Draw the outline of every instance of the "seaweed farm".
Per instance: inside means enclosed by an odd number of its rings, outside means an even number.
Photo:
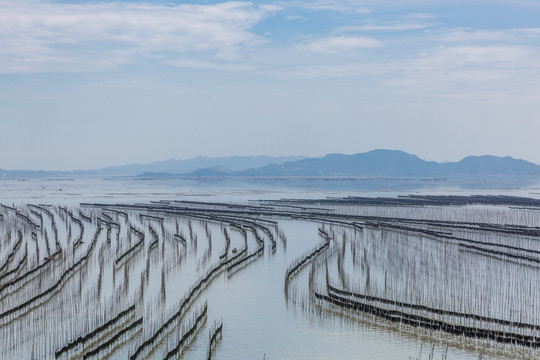
[[[177,199],[119,202],[112,201],[49,203],[42,201],[0,205],[0,358],[41,359],[329,359],[377,358],[382,359],[540,359],[540,199],[512,196],[458,196],[410,195],[394,197],[354,197],[212,201]]]

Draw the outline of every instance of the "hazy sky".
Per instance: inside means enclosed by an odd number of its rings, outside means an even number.
[[[76,1],[0,0],[0,169],[84,169],[173,158],[186,159],[199,155],[216,156],[241,155],[298,155],[317,156],[337,152],[353,154],[379,148],[400,149],[432,161],[458,160],[467,155],[508,155],[540,164],[540,0],[402,0],[254,1],[250,2],[182,1]]]

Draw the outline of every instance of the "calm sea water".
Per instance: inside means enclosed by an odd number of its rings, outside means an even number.
[[[0,179],[0,200],[5,203],[30,203],[42,200],[51,203],[108,202],[125,202],[159,200],[165,199],[172,200],[243,201],[266,199],[293,198],[314,198],[360,196],[394,196],[418,193],[427,194],[454,194],[458,195],[479,194],[497,194],[532,197],[540,197],[540,177],[527,177],[497,176],[489,178],[480,177],[470,178],[435,179],[413,178],[296,178],[180,178],[165,179],[82,177],[43,179],[38,178],[18,179]]]
[[[263,257],[230,276],[223,274],[214,279],[193,307],[200,306],[204,300],[208,305],[208,322],[182,356],[188,359],[200,359],[205,358],[208,344],[208,328],[214,320],[223,320],[223,336],[214,354],[215,359],[426,359],[474,359],[494,359],[513,358],[503,350],[492,351],[477,347],[472,343],[430,337],[428,333],[401,332],[391,325],[368,319],[326,311],[319,312],[308,310],[285,299],[283,285],[285,270],[292,261],[320,242],[317,232],[317,224],[298,221],[280,221],[280,226],[288,237],[287,248],[279,247],[276,253],[265,252]],[[494,179],[360,179],[356,178],[306,179],[275,178],[271,179],[168,179],[161,180],[117,178],[0,179],[0,204],[56,204],[75,206],[81,203],[120,203],[129,204],[159,200],[190,200],[214,202],[248,202],[252,200],[290,198],[316,198],[353,196],[386,197],[413,194],[497,194],[540,198],[540,184],[536,178],[519,179],[506,177]],[[186,268],[194,268],[193,273],[173,272],[167,279],[167,304],[172,304],[183,295],[196,276],[197,264],[187,264]],[[120,348],[113,357],[124,358],[127,354]]]

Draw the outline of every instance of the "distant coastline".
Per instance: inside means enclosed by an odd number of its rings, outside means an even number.
[[[281,157],[259,156],[242,156],[212,158],[198,157],[187,160],[177,160],[173,159],[145,164],[132,164],[93,170],[56,171],[36,170],[0,170],[0,178],[39,178],[77,176],[118,176],[147,178],[197,177],[344,177],[421,177],[441,179],[450,176],[485,176],[508,175],[523,176],[540,175],[540,166],[527,161],[510,157],[501,157],[489,155],[481,156],[469,156],[457,162],[438,162],[422,160],[418,156],[397,150],[380,149],[351,155],[339,154],[330,154],[323,157],[313,158],[298,156]]]

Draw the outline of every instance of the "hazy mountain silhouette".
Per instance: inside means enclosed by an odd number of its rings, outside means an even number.
[[[114,166],[91,170],[57,171],[47,171],[41,170],[37,171],[23,170],[4,170],[0,169],[0,176],[19,177],[67,176],[74,175],[126,176],[135,176],[142,173],[160,173],[164,176],[170,176],[170,174],[183,174],[205,169],[219,169],[225,173],[242,171],[253,168],[258,168],[270,164],[280,164],[289,161],[295,161],[306,158],[303,156],[288,156],[282,157],[260,156],[242,156],[220,157],[212,158],[203,156],[199,156],[188,160],[180,160],[172,159],[144,164],[131,164],[118,166]]]
[[[199,157],[188,160],[170,160],[145,164],[136,164],[85,171],[61,172],[33,171],[8,171],[0,170],[0,176],[23,177],[77,175],[131,176],[154,177],[188,176],[199,177],[236,176],[345,176],[388,177],[413,176],[418,177],[484,175],[540,175],[540,166],[524,160],[487,155],[483,156],[469,156],[457,162],[440,163],[432,161],[425,161],[414,155],[399,150],[374,150],[369,152],[351,155],[331,154],[318,158],[286,157],[270,157],[266,156],[248,157],[225,157],[217,158]]]
[[[287,162],[280,165],[271,164],[257,169],[252,169],[241,172],[242,175],[257,176],[333,176],[337,175],[356,176],[439,176],[462,175],[540,175],[540,166],[523,160],[515,159],[511,157],[481,156],[469,156],[458,162],[441,163],[423,160],[416,156],[397,150],[376,150],[352,155],[336,154],[330,154],[320,158],[312,158],[291,162]]]
[[[483,156],[469,156],[458,162],[441,163],[423,160],[416,156],[397,150],[375,150],[368,152],[351,155],[337,154],[330,154],[320,158],[308,158],[296,161],[291,161],[280,164],[270,164],[262,167],[236,172],[228,172],[215,168],[200,169],[196,171],[182,174],[176,174],[176,176],[275,176],[336,176],[397,177],[409,176],[418,177],[433,177],[479,175],[540,175],[540,166],[526,161],[509,157]],[[175,176],[171,174],[157,174],[147,173],[143,176],[150,177]]]
[[[488,155],[483,156],[470,156],[465,158],[458,162],[445,164],[448,172],[452,173],[471,174],[504,174],[527,175],[531,175],[540,174],[539,170],[540,166],[527,161],[513,158],[508,156],[504,157],[499,157]]]
[[[442,164],[434,162],[430,162],[422,160],[416,156],[401,151],[389,150],[376,150],[365,153],[361,153],[352,155],[336,154],[330,154],[320,158],[311,158],[293,162],[289,162],[279,165],[272,164],[256,169],[252,169],[242,172],[243,175],[247,175],[254,176],[258,175],[277,176],[325,176],[338,175],[371,176],[375,175],[394,176],[423,176],[427,174],[440,174]]]

